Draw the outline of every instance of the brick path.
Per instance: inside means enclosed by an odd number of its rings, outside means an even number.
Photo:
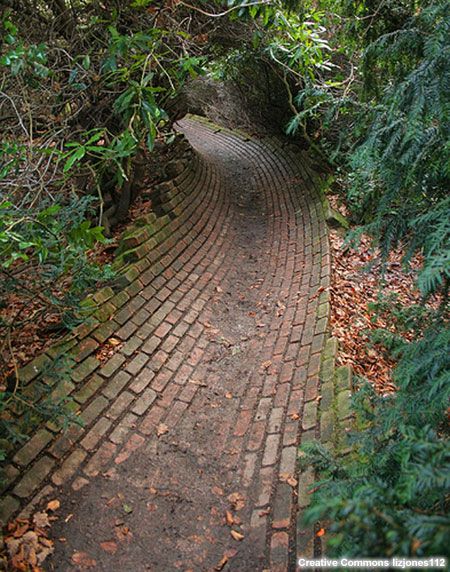
[[[55,538],[63,537],[50,564],[55,570],[71,570],[73,551],[84,551],[96,560],[98,570],[213,570],[222,561],[225,571],[294,570],[296,555],[313,555],[315,532],[297,526],[312,474],[299,475],[295,457],[300,443],[320,436],[318,421],[321,358],[326,338],[330,263],[326,224],[313,172],[297,150],[270,139],[251,139],[188,117],[179,126],[197,152],[187,167],[172,181],[159,186],[159,205],[124,242],[121,264],[125,264],[121,289],[104,289],[95,301],[103,303],[88,326],[79,329],[74,355],[79,363],[63,390],[72,395],[85,425],[59,434],[53,425],[42,429],[16,455],[9,471],[9,491],[1,507],[7,517],[24,507],[27,512],[45,497],[59,497],[65,517],[55,524]],[[124,342],[106,364],[98,362],[96,351],[112,336]],[[110,541],[109,549],[99,545]]]

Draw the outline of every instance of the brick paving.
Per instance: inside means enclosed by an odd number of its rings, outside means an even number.
[[[55,538],[63,537],[48,569],[63,570],[78,569],[70,562],[74,551],[85,551],[96,560],[98,570],[213,570],[225,558],[224,570],[295,571],[297,555],[311,556],[320,549],[314,530],[301,526],[301,514],[308,501],[307,489],[313,480],[312,472],[298,473],[297,450],[300,443],[320,437],[321,373],[333,358],[323,359],[329,312],[330,252],[318,180],[301,151],[271,138],[255,139],[188,117],[179,126],[196,152],[171,181],[160,184],[158,205],[123,239],[119,261],[122,277],[113,288],[105,288],[96,295],[97,310],[77,333],[76,345],[67,342],[48,353],[50,358],[70,347],[77,363],[64,390],[74,398],[72,407],[84,423],[61,433],[52,423],[38,431],[14,457],[1,510],[4,518],[31,511],[45,498],[60,497],[64,514],[55,525]],[[104,364],[95,353],[111,337],[120,342],[117,352]],[[324,420],[332,416],[332,395],[327,400]],[[115,541],[114,551],[101,549],[100,542]],[[29,381],[40,374],[34,366],[28,370]],[[327,423],[327,440],[332,440],[332,423]],[[226,510],[233,516],[227,525]]]

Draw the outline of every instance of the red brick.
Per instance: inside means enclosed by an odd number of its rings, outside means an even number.
[[[115,464],[121,464],[129,458],[131,454],[141,447],[146,441],[141,435],[134,434],[125,445],[120,452],[118,456],[114,460]]]
[[[236,423],[235,430],[233,434],[236,436],[244,436],[247,431],[249,427],[252,420],[253,415],[253,411],[249,410],[245,410],[240,413]]]

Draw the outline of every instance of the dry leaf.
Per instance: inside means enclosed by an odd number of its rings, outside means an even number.
[[[33,522],[36,527],[38,528],[42,528],[49,527],[50,523],[48,518],[48,514],[44,512],[39,512],[33,515]]]
[[[296,487],[298,483],[294,476],[288,473],[281,473],[279,477],[280,481],[284,482],[291,486],[292,487]]]
[[[112,541],[105,541],[100,543],[100,547],[106,552],[107,552],[114,555],[118,547],[116,542]]]
[[[122,343],[119,339],[115,338],[109,338],[108,341],[111,345],[116,346],[121,344]]]
[[[244,537],[245,536],[241,533],[237,531],[233,530],[231,530],[230,533],[234,540],[238,541],[242,541]]]
[[[224,567],[228,561],[228,558],[225,554],[215,567],[214,570],[218,572],[220,572]]]
[[[227,510],[225,513],[225,516],[226,522],[228,526],[232,526],[234,524],[234,520],[233,516],[231,512]]]
[[[299,420],[300,419],[300,415],[298,413],[294,413],[290,415],[290,418],[295,421],[295,420]]]
[[[241,493],[237,492],[233,492],[235,493],[231,493],[228,497],[229,502],[231,503],[235,511],[238,511],[245,507],[245,499],[244,497]]]
[[[157,428],[156,432],[158,437],[159,437],[165,434],[169,431],[169,428],[164,423],[160,423]]]
[[[83,568],[92,568],[96,567],[97,563],[94,559],[89,556],[86,552],[75,552],[72,556],[71,560],[74,564],[79,566]]]
[[[121,542],[122,542],[126,540],[130,540],[133,535],[132,534],[128,526],[117,526],[117,524],[115,528],[115,532],[117,539]]]
[[[223,290],[220,286],[216,286],[216,290],[218,293],[222,293],[223,291]]]
[[[234,398],[233,397],[232,393],[231,392],[227,392],[225,395],[225,398],[230,399]]]
[[[60,501],[56,499],[55,500],[49,501],[47,504],[47,510],[54,512],[60,508]]]
[[[324,528],[321,528],[316,534],[317,537],[321,537],[325,535],[325,531],[326,532]]]

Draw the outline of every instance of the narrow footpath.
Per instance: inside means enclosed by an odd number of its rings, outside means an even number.
[[[227,570],[243,572],[295,570],[297,555],[314,555],[315,532],[297,525],[307,485],[296,464],[299,444],[320,436],[317,420],[320,395],[319,368],[327,330],[330,263],[327,230],[313,174],[297,149],[270,138],[252,139],[191,117],[178,124],[199,158],[193,171],[178,177],[193,200],[192,229],[178,244],[179,252],[165,271],[136,294],[117,318],[118,330],[113,334],[124,342],[108,371],[97,370],[98,390],[85,404],[101,403],[46,479],[62,505],[62,514],[51,531],[56,543],[55,554],[46,561],[46,569],[62,571],[91,569],[116,572],[152,570],[157,572]]]

